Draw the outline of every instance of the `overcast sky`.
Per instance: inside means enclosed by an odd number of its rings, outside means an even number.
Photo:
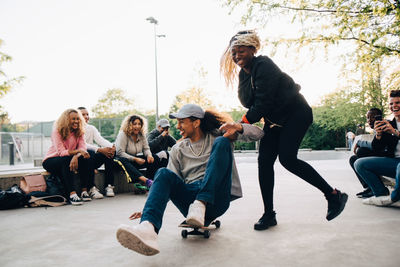
[[[158,34],[165,34],[166,38],[157,38],[159,105],[160,114],[167,113],[176,95],[196,84],[196,70],[201,66],[208,72],[207,83],[203,85],[213,102],[223,108],[228,109],[240,106],[235,89],[226,89],[219,71],[219,60],[231,36],[239,30],[252,27],[245,27],[239,24],[239,14],[229,15],[229,10],[221,6],[221,2],[214,0],[172,0],[168,1],[106,0],[0,0],[0,38],[5,42],[0,50],[13,57],[13,62],[3,64],[3,69],[9,77],[22,76],[26,77],[22,84],[14,88],[12,92],[0,100],[0,104],[9,112],[12,122],[18,122],[27,120],[44,121],[55,120],[65,109],[86,106],[90,110],[107,90],[113,88],[122,88],[135,100],[135,108],[144,111],[155,110],[154,27],[145,19],[151,15],[159,21],[157,28]],[[300,68],[295,67],[296,62],[292,58],[282,57],[272,58],[280,67],[302,85],[302,92],[311,104],[316,103],[320,97],[336,88],[337,73],[334,64],[323,61],[322,57],[313,62],[305,60],[306,64]],[[282,35],[294,31],[292,26],[278,21],[258,30],[261,37],[265,38],[277,32]]]

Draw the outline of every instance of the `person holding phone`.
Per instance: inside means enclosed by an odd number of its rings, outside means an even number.
[[[400,191],[399,187],[400,173],[400,146],[399,142],[400,138],[400,90],[393,90],[390,92],[389,103],[389,108],[394,116],[394,119],[390,121],[384,119],[379,115],[375,117],[375,122],[374,126],[375,134],[372,144],[372,148],[374,152],[386,154],[386,157],[368,157],[359,159],[355,161],[354,165],[357,172],[368,185],[374,194],[375,195],[362,201],[366,204],[381,206],[386,206],[400,200]],[[380,179],[381,175],[395,178],[396,182],[395,189],[391,194]]]
[[[354,167],[354,164],[357,159],[365,157],[378,156],[384,156],[384,153],[377,153],[372,150],[372,140],[368,141],[359,139],[355,143],[353,152],[355,153],[349,159],[349,163],[351,167],[354,171],[364,190],[356,194],[357,197],[362,198],[368,198],[374,195],[371,189],[368,185],[356,171]],[[377,108],[371,108],[366,115],[367,122],[371,129],[374,129],[376,119],[382,120],[382,111]]]
[[[156,154],[160,159],[160,167],[166,167],[168,163],[169,156],[168,149],[169,148],[176,144],[176,139],[169,134],[170,122],[166,119],[160,119],[156,124],[156,128],[151,131],[147,137],[148,143],[152,153]]]

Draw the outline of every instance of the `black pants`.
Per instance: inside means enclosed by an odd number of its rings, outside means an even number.
[[[89,186],[88,187],[89,189],[93,187],[94,185],[94,170],[98,168],[102,165],[104,164],[105,166],[105,184],[104,182],[105,187],[109,185],[113,185],[114,183],[114,177],[113,173],[114,163],[113,159],[107,158],[104,154],[100,153],[96,153],[92,150],[87,150],[90,155],[90,169],[91,169],[88,181]]]
[[[122,162],[126,170],[129,174],[133,180],[134,183],[139,182],[139,177],[144,176],[149,179],[153,180],[156,172],[160,167],[160,160],[158,156],[154,154],[153,155],[154,161],[153,163],[149,163],[147,162],[147,158],[144,156],[134,156],[137,157],[142,158],[146,160],[144,164],[140,165],[126,158],[116,156],[118,157],[115,158]],[[139,169],[144,169],[142,168],[146,168],[146,172],[144,173]]]
[[[74,173],[70,169],[69,165],[72,158],[72,156],[66,156],[62,157],[55,157],[46,159],[43,163],[43,167],[49,172],[54,175],[59,176],[64,186],[66,196],[70,197],[69,196],[70,193],[76,190],[73,188],[74,182]],[[78,172],[79,174],[81,187],[84,188],[88,186],[89,168],[89,159],[82,158],[82,156],[78,158]]]
[[[365,189],[369,188],[368,184],[364,181],[360,175],[355,171],[354,164],[356,160],[363,157],[376,156],[376,155],[373,151],[368,148],[362,147],[361,147],[357,149],[357,154],[350,157],[349,162],[352,168],[360,182],[364,189]]]
[[[260,187],[264,204],[264,209],[266,213],[273,211],[274,168],[274,164],[278,155],[280,163],[289,171],[301,178],[321,191],[326,195],[331,193],[333,189],[309,164],[297,158],[298,150],[301,142],[305,134],[312,122],[312,110],[302,96],[290,109],[293,110],[283,127],[275,127],[271,128],[266,124],[264,128],[265,134],[260,143],[258,162],[259,180]]]

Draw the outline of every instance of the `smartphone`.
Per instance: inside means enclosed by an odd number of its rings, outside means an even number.
[[[376,115],[375,117],[375,121],[382,121],[382,115]]]

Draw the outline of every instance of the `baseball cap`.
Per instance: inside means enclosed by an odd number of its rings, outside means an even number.
[[[160,126],[162,128],[170,127],[169,121],[166,119],[161,119],[157,122],[157,126]]]
[[[186,104],[177,112],[179,113],[171,113],[169,116],[169,118],[174,119],[181,119],[186,118],[193,117],[201,119],[204,118],[204,114],[205,114],[204,110],[199,106],[194,104]]]

